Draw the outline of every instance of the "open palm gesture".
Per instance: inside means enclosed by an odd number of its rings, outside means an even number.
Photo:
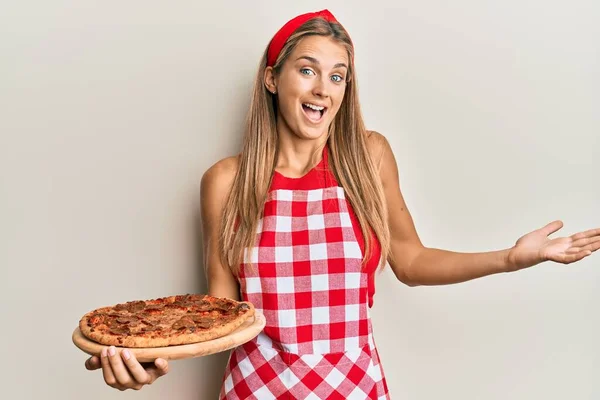
[[[569,264],[580,260],[590,255],[600,248],[600,228],[577,233],[567,237],[549,238],[548,236],[557,231],[563,227],[562,221],[554,221],[541,228],[527,234],[518,239],[515,246],[510,251],[508,257],[509,263],[514,270],[518,270],[530,267],[545,261],[552,261],[564,264]]]

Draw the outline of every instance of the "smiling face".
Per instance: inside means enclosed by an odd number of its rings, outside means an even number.
[[[314,35],[301,40],[284,63],[279,74],[275,74],[272,68],[267,68],[265,75],[265,84],[270,91],[276,90],[278,111],[277,128],[279,135],[289,135],[300,139],[309,140],[317,139],[327,134],[330,125],[339,109],[344,97],[348,72],[348,54],[346,48],[338,42],[328,37]]]

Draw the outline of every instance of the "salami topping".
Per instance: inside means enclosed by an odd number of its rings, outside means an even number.
[[[195,324],[193,320],[191,318],[187,317],[182,317],[182,318],[176,321],[172,326],[173,329],[178,330],[185,328],[195,328]]]

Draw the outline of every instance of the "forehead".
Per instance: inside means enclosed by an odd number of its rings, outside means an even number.
[[[348,65],[348,54],[346,49],[343,44],[329,37],[313,35],[303,38],[298,44],[291,54],[290,58],[294,61],[299,57],[304,56],[308,56],[316,58],[321,64],[330,64],[343,63]]]

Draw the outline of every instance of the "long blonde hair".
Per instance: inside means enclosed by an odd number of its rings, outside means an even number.
[[[279,73],[284,63],[300,41],[307,36],[314,35],[329,37],[337,41],[347,49],[349,60],[349,68],[345,95],[339,110],[330,126],[327,140],[331,169],[338,182],[342,186],[359,222],[365,242],[365,251],[363,263],[370,258],[373,248],[372,231],[380,243],[382,255],[379,265],[383,267],[389,254],[390,240],[387,212],[382,186],[366,145],[367,133],[360,109],[356,77],[354,73],[354,49],[349,35],[340,24],[329,22],[321,18],[314,18],[299,27],[289,38],[280,53],[274,66],[274,74]],[[261,218],[276,164],[278,152],[278,139],[276,127],[276,117],[277,113],[275,97],[266,89],[263,79],[267,65],[267,47],[260,62],[254,85],[249,111],[247,117],[242,150],[239,156],[237,172],[223,212],[220,230],[219,251],[223,265],[228,265],[236,276],[239,272],[240,265],[251,261],[245,256],[256,244],[256,231]]]

